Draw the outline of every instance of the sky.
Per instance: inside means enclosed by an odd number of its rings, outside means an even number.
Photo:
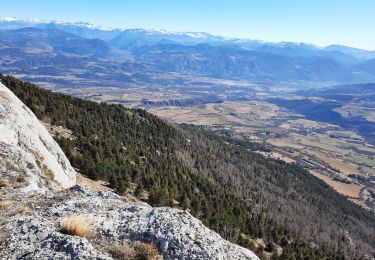
[[[183,0],[42,0],[0,0],[0,17],[32,18],[72,22],[82,21],[104,26],[123,28],[165,29],[172,31],[201,31],[229,37],[261,40],[274,42],[287,41],[311,43],[321,46],[333,44],[340,44],[370,50],[375,50],[375,0]]]

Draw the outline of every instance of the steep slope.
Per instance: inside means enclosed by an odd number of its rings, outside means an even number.
[[[375,227],[375,219],[373,215],[352,203],[300,167],[269,159],[247,150],[252,147],[227,144],[219,137],[200,130],[182,129],[168,125],[160,119],[142,110],[127,109],[118,105],[100,104],[36,88],[31,84],[19,81],[11,77],[1,77],[2,81],[14,91],[41,119],[48,118],[56,125],[61,125],[73,131],[76,140],[58,139],[61,145],[75,167],[80,168],[82,173],[93,179],[101,179],[107,181],[120,195],[130,190],[136,195],[148,200],[150,204],[160,206],[171,206],[187,209],[211,228],[227,239],[257,251],[258,255],[270,255],[277,256],[282,248],[281,258],[301,258],[322,259],[343,258],[343,252],[349,257],[359,257],[365,254],[373,254]],[[264,247],[258,245],[261,238],[264,242]]]
[[[0,259],[37,259],[44,258],[75,259],[117,259],[126,256],[125,247],[133,241],[142,241],[152,245],[157,245],[161,255],[168,259],[258,259],[251,251],[224,240],[216,233],[210,230],[186,211],[167,208],[153,208],[144,203],[127,203],[119,196],[111,192],[90,192],[83,187],[77,185],[68,190],[55,192],[59,189],[71,187],[75,184],[75,172],[58,145],[31,111],[10,91],[0,83],[0,227]],[[74,218],[78,213],[85,222],[77,222],[74,231],[87,226],[87,235],[73,231],[67,232],[63,230],[64,216]],[[75,225],[72,219],[69,225]]]
[[[8,89],[0,83],[0,147],[1,175],[9,175],[9,176],[23,181],[23,191],[39,191],[42,189],[51,189],[66,188],[75,184],[75,172],[59,146],[53,139],[45,128],[38,120],[32,112]]]

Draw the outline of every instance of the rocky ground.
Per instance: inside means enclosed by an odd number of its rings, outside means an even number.
[[[21,205],[9,207],[17,211],[15,215],[10,214],[1,226],[3,238],[1,242],[0,259],[126,259],[126,253],[122,252],[133,241],[139,241],[143,243],[155,245],[160,255],[167,259],[258,259],[252,252],[222,239],[218,234],[205,227],[201,222],[186,211],[164,207],[160,208],[154,208],[145,203],[130,203],[125,201],[117,195],[109,191],[90,192],[83,186],[76,185],[68,190],[55,193],[47,193],[22,200],[21,196],[15,204],[22,204],[28,209],[23,213],[16,210]],[[84,220],[84,225],[88,224],[88,231],[81,236],[68,234],[64,234],[63,225],[64,219],[69,216],[73,216],[79,220]]]

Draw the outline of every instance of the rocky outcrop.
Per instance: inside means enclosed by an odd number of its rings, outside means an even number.
[[[8,239],[3,243],[4,247],[0,249],[0,259],[113,259],[111,252],[106,251],[106,246],[124,242],[143,241],[156,245],[165,259],[258,259],[251,251],[231,243],[223,239],[216,233],[204,226],[201,222],[186,211],[164,207],[154,208],[144,203],[132,203],[126,202],[120,197],[109,191],[90,192],[81,186],[76,186],[69,190],[53,194],[44,194],[39,196],[32,205],[28,215],[19,215],[11,217],[4,227]],[[63,218],[74,214],[86,217],[93,225],[91,235],[86,238],[64,234],[60,231],[60,224]]]
[[[44,126],[38,120],[34,114],[8,89],[4,85],[0,84],[0,173],[3,177],[7,175],[8,179],[19,180],[20,185],[23,184],[22,191],[27,192],[33,191],[54,190],[70,187],[75,184],[75,178],[76,174],[70,163],[59,146],[50,135]]]

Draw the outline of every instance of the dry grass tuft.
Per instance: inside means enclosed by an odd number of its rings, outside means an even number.
[[[135,259],[156,260],[163,259],[163,258],[160,254],[157,248],[154,244],[145,243],[138,241],[131,243],[131,247],[132,247],[135,253]]]
[[[25,206],[21,206],[23,207],[20,207],[15,210],[17,214],[24,214],[28,213],[29,209],[29,208]]]
[[[3,200],[5,201],[0,201],[0,210],[4,210],[9,208],[13,206],[15,202],[11,200]]]
[[[93,224],[90,219],[86,216],[82,215],[69,215],[71,216],[64,217],[62,221],[60,226],[60,230],[62,233],[71,235],[75,236],[86,237],[90,235]]]
[[[121,260],[162,260],[163,256],[160,253],[157,248],[154,244],[147,243],[139,241],[127,243],[100,243],[100,247],[105,251],[111,255],[114,259]]]

